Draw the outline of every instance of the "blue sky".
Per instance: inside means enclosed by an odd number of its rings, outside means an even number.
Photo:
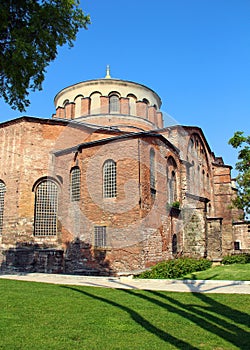
[[[250,0],[128,0],[124,1],[106,0],[83,0],[81,5],[85,12],[90,14],[92,22],[88,30],[80,30],[74,48],[70,49],[66,46],[59,49],[57,59],[48,67],[42,91],[30,94],[31,105],[23,115],[27,115],[48,118],[55,112],[53,100],[56,93],[67,86],[81,81],[105,77],[105,65],[110,64],[112,77],[138,82],[151,88],[159,94],[163,102],[162,111],[168,113],[180,124],[198,126],[202,128],[211,148],[217,156],[223,156],[225,163],[234,165],[237,159],[237,151],[226,143],[236,130],[241,130],[250,135]],[[0,122],[21,116],[20,112],[12,110],[0,100]]]

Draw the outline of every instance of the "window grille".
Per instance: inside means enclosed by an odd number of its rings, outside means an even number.
[[[109,109],[110,113],[115,112],[113,113],[118,113],[120,112],[120,108],[119,97],[116,95],[111,95],[109,99]]]
[[[0,182],[0,236],[2,233],[3,225],[3,221],[4,205],[4,198],[6,190],[6,188],[5,184],[1,181]]]
[[[95,226],[94,231],[94,246],[98,248],[103,248],[107,246],[106,226]]]
[[[116,174],[116,163],[112,160],[108,160],[104,163],[103,172],[103,192],[104,198],[112,198],[116,197],[117,193]]]
[[[71,170],[71,201],[79,201],[80,199],[80,175],[81,177],[80,169],[77,167],[76,167]]]
[[[35,220],[34,235],[39,236],[51,236],[56,235],[57,231],[57,222],[58,200],[58,190],[57,185],[53,182],[48,180],[42,182],[38,185],[36,189],[35,206]]]

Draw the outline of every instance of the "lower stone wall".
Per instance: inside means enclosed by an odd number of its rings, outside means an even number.
[[[10,248],[7,250],[2,250],[0,254],[1,258],[0,260],[1,264],[0,271],[9,273],[14,272],[29,273],[33,272],[44,273],[61,273],[64,271],[64,267],[63,250],[55,249],[51,248],[47,249],[43,249],[38,247],[18,247],[16,248]]]
[[[216,260],[217,259],[221,259],[222,257],[222,218],[207,218],[207,255],[208,259]]]
[[[185,256],[201,258],[199,257],[206,257],[207,254],[206,249],[206,231],[205,220],[203,210],[198,211],[197,209],[192,215],[185,225],[185,231],[184,238],[185,236],[184,246],[184,250],[183,252]]]

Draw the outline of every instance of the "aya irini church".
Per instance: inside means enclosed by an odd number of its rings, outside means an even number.
[[[54,97],[55,113],[50,120],[24,116],[0,124],[0,265],[2,271],[10,271],[112,275],[141,271],[160,261],[183,256],[204,257],[218,262],[225,255],[250,250],[250,225],[243,221],[241,212],[232,207],[231,200],[237,193],[230,174],[232,166],[224,164],[223,159],[214,155],[201,129],[195,126],[164,125],[160,97],[150,88],[135,82],[111,78],[108,67],[105,78],[86,81],[64,88]]]

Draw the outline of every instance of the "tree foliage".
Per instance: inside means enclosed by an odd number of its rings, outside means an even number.
[[[237,198],[233,202],[237,208],[244,209],[247,214],[250,214],[250,136],[244,136],[244,133],[240,131],[236,131],[234,135],[229,141],[229,144],[233,146],[234,148],[239,149],[238,157],[238,161],[236,164],[236,169],[239,173],[236,179],[238,187],[238,194]]]
[[[0,96],[14,109],[22,111],[30,104],[28,97],[29,91],[41,90],[46,68],[50,62],[54,60],[57,54],[57,47],[68,43],[71,48],[76,38],[76,34],[81,27],[86,29],[90,21],[89,15],[84,15],[83,11],[79,7],[79,0],[6,0],[0,2]]]

